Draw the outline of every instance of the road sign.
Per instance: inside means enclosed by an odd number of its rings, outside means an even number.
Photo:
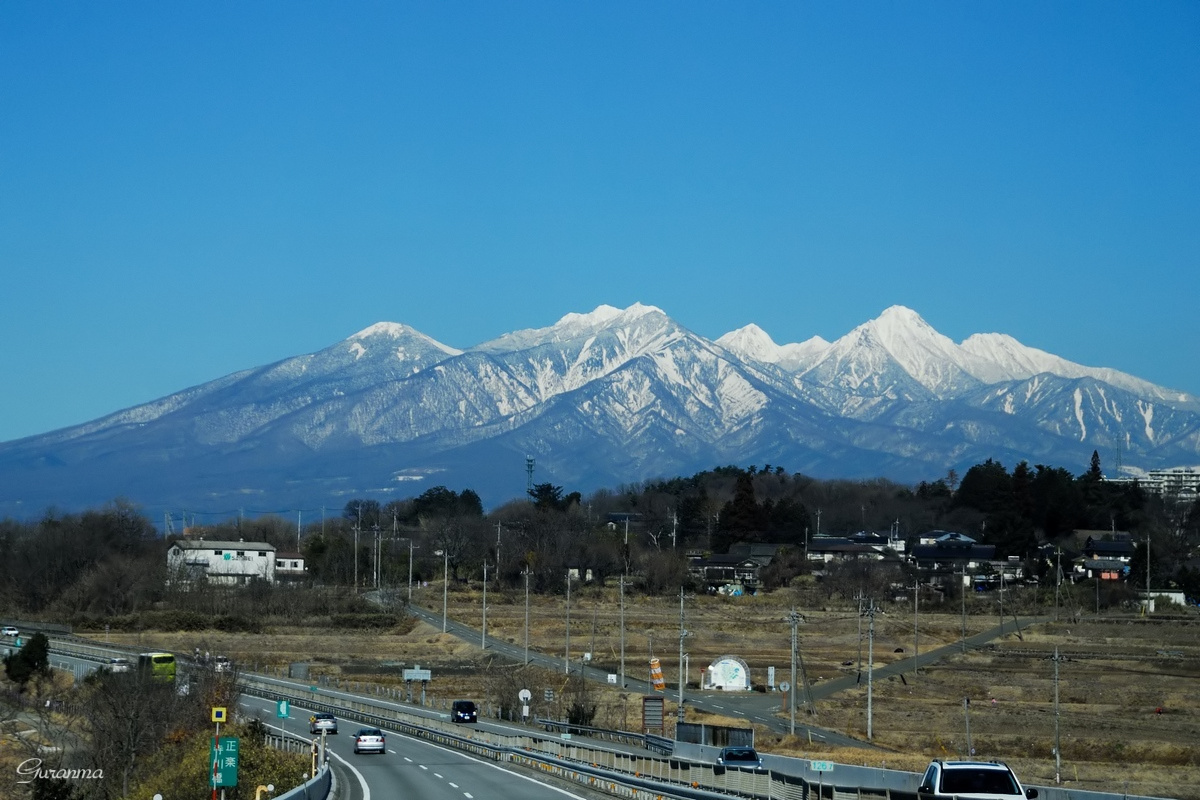
[[[519,699],[524,703],[526,703],[530,701],[532,697],[531,691],[527,689],[521,689],[518,694]]]
[[[210,785],[215,788],[233,787],[237,785],[237,777],[239,757],[239,739],[235,737],[223,737],[218,740],[210,740]]]
[[[551,688],[544,688],[544,701],[548,702],[552,702],[554,699],[554,690]]]
[[[431,670],[418,668],[403,670],[402,676],[405,681],[431,681]]]
[[[775,684],[776,671],[774,666],[769,666],[768,669],[768,681],[767,679],[768,686],[774,688]]]
[[[277,706],[277,718],[286,719],[289,717],[289,702],[287,699],[278,701]]]
[[[810,767],[813,771],[822,772],[832,772],[834,769],[834,762],[826,761],[810,761]]]
[[[226,707],[212,707],[211,716],[211,721],[215,723],[221,723],[226,722]]]
[[[789,691],[791,687],[790,682],[786,681],[782,681],[779,685],[780,691],[785,693]]]
[[[618,675],[614,673],[607,673],[607,683],[611,685],[616,685],[618,682]]]

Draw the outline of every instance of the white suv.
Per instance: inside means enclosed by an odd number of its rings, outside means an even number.
[[[17,628],[12,626],[5,626],[2,628],[0,628],[0,636],[11,637],[15,637],[19,636],[19,632]]]
[[[1011,798],[1024,798],[1031,800],[1038,797],[1038,792],[1035,788],[1023,789],[1018,779],[1006,764],[996,761],[951,761],[939,759],[931,762],[923,776],[918,791],[918,800],[948,800],[953,797],[962,800],[1005,800]]]

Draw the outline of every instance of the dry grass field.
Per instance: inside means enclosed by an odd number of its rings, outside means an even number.
[[[756,735],[763,750],[917,771],[932,757],[960,757],[967,751],[963,698],[969,697],[971,741],[976,757],[1006,759],[1027,782],[1049,784],[1054,781],[1054,647],[1060,648],[1059,717],[1063,783],[1074,788],[1200,799],[1200,618],[1123,618],[1060,621],[1024,627],[1018,636],[1009,617],[1007,634],[989,647],[950,655],[916,675],[878,680],[873,686],[873,750],[820,750],[760,728]],[[292,660],[310,662],[313,673],[335,679],[399,685],[399,667],[419,664],[435,671],[429,698],[439,704],[452,697],[508,697],[519,684],[535,690],[535,714],[563,714],[563,699],[580,691],[560,672],[529,668],[501,669],[473,642],[462,642],[422,623],[409,623],[385,632],[336,631],[316,619],[310,629],[278,629],[264,634],[177,633],[112,636],[123,643],[228,654],[243,666],[280,668]],[[720,655],[735,655],[747,661],[755,683],[764,683],[768,665],[784,680],[790,660],[788,625],[783,619],[796,596],[780,592],[759,597],[688,597],[685,604],[690,683],[696,684],[701,668]],[[809,680],[815,685],[857,670],[862,625],[861,658],[867,659],[867,625],[854,608],[832,607],[801,610],[800,647]],[[661,659],[669,685],[678,680],[679,600],[629,597],[626,603],[626,670],[631,677],[646,678],[650,651]],[[571,658],[592,652],[593,665],[619,670],[619,606],[615,589],[586,588],[573,594],[571,606]],[[914,624],[911,602],[887,605],[875,619],[875,667],[912,656]],[[866,679],[861,685],[817,702],[815,724],[866,739]],[[561,598],[535,598],[530,613],[530,640],[534,649],[562,657],[565,645],[566,604]],[[523,645],[525,612],[523,591],[488,591],[488,633]],[[637,728],[641,696],[594,685],[587,689],[587,703],[597,705],[597,725]],[[960,641],[963,622],[955,607],[919,615],[920,652]],[[481,623],[479,592],[463,590],[450,593],[450,617],[476,627]],[[989,601],[973,601],[966,623],[969,635],[997,626],[999,620]],[[429,588],[415,600],[440,611],[441,589]],[[690,710],[689,720],[744,726],[742,720],[709,718]],[[556,705],[537,708],[542,688],[556,688]],[[1021,614],[1052,616],[1050,610],[1027,608]]]

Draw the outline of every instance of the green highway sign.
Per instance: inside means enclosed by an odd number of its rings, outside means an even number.
[[[289,701],[285,699],[286,700],[279,700],[277,704],[277,718],[286,719],[289,717]]]
[[[810,761],[810,767],[813,771],[824,772],[831,772],[834,768],[834,762],[828,761]]]
[[[210,771],[210,785],[214,788],[232,787],[237,785],[237,776],[239,756],[239,739],[235,737],[223,737],[218,740],[211,740],[209,765]]]

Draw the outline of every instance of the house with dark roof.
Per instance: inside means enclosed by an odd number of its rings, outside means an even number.
[[[973,538],[961,533],[938,531],[935,536],[926,535],[921,538],[922,543],[913,547],[907,559],[932,580],[944,580],[954,574],[974,575],[980,572],[992,572],[995,564],[995,545],[979,545]]]

